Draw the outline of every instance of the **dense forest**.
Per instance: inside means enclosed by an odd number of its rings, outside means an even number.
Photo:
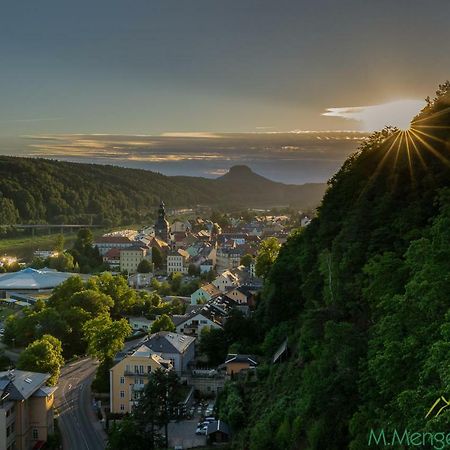
[[[375,133],[351,156],[331,180],[318,214],[307,229],[292,235],[281,251],[267,278],[255,319],[260,328],[251,344],[234,343],[234,347],[244,351],[260,352],[263,362],[257,372],[258,380],[238,380],[228,385],[219,402],[220,415],[232,424],[236,432],[233,448],[266,449],[367,449],[369,430],[435,432],[449,432],[450,410],[424,417],[437,399],[450,395],[450,82],[440,86],[436,96],[414,119],[408,132],[391,128]],[[282,362],[272,363],[272,356],[287,336],[290,354]]]
[[[161,198],[170,207],[192,207],[198,205],[221,207],[261,207],[289,205],[305,208],[318,206],[326,187],[322,184],[288,185],[268,180],[252,172],[247,166],[237,166],[231,169],[230,173],[218,179],[211,179],[191,177],[170,177],[144,170],[129,169],[112,166],[72,163],[41,159],[21,158],[1,156],[0,161],[0,224],[27,223],[49,223],[56,224],[73,223],[100,224],[108,226],[139,222],[153,213]]]

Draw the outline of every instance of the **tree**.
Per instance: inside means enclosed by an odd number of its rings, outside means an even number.
[[[155,246],[153,246],[152,249],[152,261],[156,269],[161,269],[163,266],[163,257],[161,252],[159,248]]]
[[[52,385],[56,385],[60,374],[60,370],[64,363],[64,359],[62,355],[62,346],[61,341],[50,335],[44,335],[42,338],[35,341],[28,346],[20,355],[17,366],[20,370],[26,370],[44,373],[50,373],[51,376],[48,381],[48,384]]]
[[[242,265],[243,265],[248,268],[249,267],[253,261],[253,256],[249,254],[245,254],[247,255],[242,256],[240,263]]]
[[[110,296],[97,291],[92,289],[87,289],[80,292],[78,292],[72,295],[68,302],[70,307],[79,307],[90,313],[94,316],[108,313],[111,308],[113,307],[114,303]]]
[[[228,351],[228,344],[225,333],[222,329],[208,327],[204,327],[201,332],[199,348],[200,352],[207,356],[209,364],[212,366],[216,366],[224,362]]]
[[[54,247],[54,251],[58,253],[62,253],[64,251],[65,239],[63,234],[58,234],[56,238]]]
[[[124,344],[125,338],[131,334],[132,330],[126,319],[121,319],[117,321],[112,321],[108,314],[103,313],[85,323],[83,327],[84,338],[88,345],[87,349],[89,354],[99,360],[101,364],[108,360],[112,360],[115,355],[123,348]]]
[[[156,333],[160,331],[169,331],[173,332],[176,329],[174,324],[171,318],[166,314],[162,314],[161,316],[154,321],[151,327],[151,333]]]
[[[277,238],[271,237],[262,241],[259,248],[257,255],[256,260],[255,272],[258,277],[266,278],[269,273],[271,268],[277,257],[280,250],[280,244]]]
[[[152,263],[146,259],[144,259],[138,264],[137,268],[137,272],[140,273],[151,273],[153,269]]]

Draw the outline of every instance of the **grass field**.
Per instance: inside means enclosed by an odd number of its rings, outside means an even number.
[[[0,256],[7,255],[16,257],[28,261],[32,259],[34,250],[50,250],[54,248],[58,234],[57,233],[53,234],[37,235],[33,236],[28,233],[19,237],[5,238],[0,237]],[[68,233],[64,235],[66,248],[71,248],[76,238],[76,233]],[[101,229],[94,229],[93,232],[94,236],[102,235],[105,231]]]

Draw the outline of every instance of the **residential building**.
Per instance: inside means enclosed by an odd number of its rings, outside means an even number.
[[[117,235],[106,235],[96,239],[93,244],[93,245],[97,247],[101,256],[103,256],[107,254],[109,250],[113,248],[122,249],[133,247],[136,243],[129,236]]]
[[[200,273],[208,273],[214,269],[214,264],[212,260],[208,259],[200,264]]]
[[[243,304],[251,306],[254,306],[254,297],[257,291],[250,286],[239,286],[233,289],[232,289],[226,293],[226,295],[241,305]]]
[[[218,247],[216,254],[216,269],[219,273],[224,270],[231,269],[238,267],[240,264],[241,257],[244,255],[243,250],[238,247]]]
[[[229,270],[226,270],[221,273],[213,280],[212,284],[215,286],[223,293],[230,289],[239,286],[239,278]]]
[[[111,269],[119,269],[120,267],[120,256],[121,250],[118,248],[112,248],[104,255],[103,256],[103,261],[109,265]]]
[[[180,316],[173,316],[172,319],[176,327],[177,333],[198,337],[200,336],[202,331],[205,327],[212,328],[221,329],[222,327],[221,323],[215,319],[215,317],[208,308],[203,308],[199,311],[193,311],[192,313]]]
[[[153,320],[150,320],[145,317],[141,316],[136,316],[138,317],[128,317],[128,321],[133,331],[143,331],[147,332],[150,331]]]
[[[138,266],[142,260],[147,259],[151,262],[151,251],[146,247],[141,247],[135,246],[120,251],[120,268],[121,272],[136,273]]]
[[[125,356],[110,369],[110,409],[112,413],[117,413],[121,414],[130,413],[142,394],[144,388],[148,381],[148,375],[158,369],[167,370],[172,370],[172,364],[167,360],[152,351],[145,345],[141,345],[130,354]]]
[[[55,387],[46,387],[46,382],[50,378],[50,374],[16,370],[0,372],[0,449],[9,450],[28,450],[46,442],[49,435],[54,433],[54,423],[53,408]]]
[[[205,303],[216,297],[222,293],[214,284],[210,283],[202,286],[193,293],[191,295],[191,305],[195,305]]]
[[[191,230],[192,227],[188,221],[175,220],[170,227],[170,231],[172,234],[179,233],[185,233]]]
[[[176,249],[178,250],[173,250],[168,253],[167,258],[167,273],[168,275],[179,272],[179,273],[186,274],[188,273],[188,268],[189,254],[185,250],[181,249]]]
[[[255,356],[251,355],[235,354],[228,354],[224,363],[220,367],[221,369],[225,369],[227,375],[231,376],[239,373],[244,370],[255,369],[258,364]]]
[[[176,372],[181,373],[188,370],[188,365],[193,359],[195,355],[195,338],[188,336],[172,332],[163,331],[150,335],[147,340],[143,342],[152,352],[157,354],[163,358],[163,359],[171,361],[173,367]]]

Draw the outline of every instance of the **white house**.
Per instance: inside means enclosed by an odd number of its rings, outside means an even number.
[[[222,293],[225,292],[231,288],[237,287],[239,285],[239,281],[238,277],[228,270],[226,270],[216,277],[212,284],[218,288]]]
[[[202,331],[204,327],[214,328],[218,329],[223,327],[217,322],[213,320],[213,316],[209,314],[203,310],[197,312],[195,311],[188,315],[180,316],[174,316],[173,319],[176,329],[177,333],[184,334],[191,336],[200,336]]]
[[[186,274],[188,273],[188,266],[189,254],[183,249],[172,250],[172,251],[168,253],[167,258],[167,273],[168,275],[179,272],[179,273]]]

